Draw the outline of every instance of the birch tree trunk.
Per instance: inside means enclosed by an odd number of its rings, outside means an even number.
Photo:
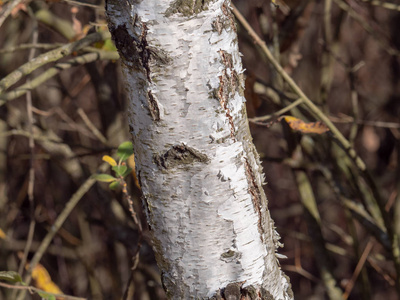
[[[243,68],[241,63],[234,20],[227,0],[107,0],[106,5],[109,28],[122,59],[126,90],[129,100],[129,116],[138,176],[142,189],[149,222],[153,235],[153,242],[167,295],[173,299],[239,299],[244,294],[249,299],[293,299],[289,280],[280,269],[276,256],[279,236],[276,232],[267,208],[267,201],[263,188],[263,176],[259,159],[250,135],[244,102]]]

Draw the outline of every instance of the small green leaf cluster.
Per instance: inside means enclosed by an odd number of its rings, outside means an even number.
[[[116,174],[114,176],[107,174],[96,174],[91,177],[101,182],[109,182],[110,189],[114,190],[122,186],[124,181],[124,178],[131,173],[132,169],[128,167],[126,162],[131,155],[133,155],[133,146],[131,142],[124,142],[118,146],[117,155],[119,158],[118,162],[110,156],[106,155],[101,158],[110,165],[112,170]]]
[[[28,286],[27,285],[22,279],[18,272],[12,271],[0,271],[0,280],[7,281],[13,283],[19,283],[24,286]],[[56,300],[56,298],[54,294],[43,291],[38,289],[34,289],[42,299],[51,300]]]
[[[25,285],[25,283],[23,282],[21,277],[17,272],[13,271],[0,271],[0,280],[8,281],[14,283],[20,283],[23,285]]]

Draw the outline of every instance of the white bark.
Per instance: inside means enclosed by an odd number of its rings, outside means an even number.
[[[251,140],[246,116],[243,93],[243,71],[239,53],[234,20],[229,8],[229,1],[219,0],[152,0],[136,1],[108,0],[106,5],[110,30],[121,55],[127,92],[130,104],[129,113],[137,170],[148,211],[148,218],[154,237],[154,246],[165,287],[169,296],[174,299],[192,299],[216,297],[220,294],[227,299],[240,299],[239,294],[246,295],[251,299],[293,299],[289,281],[280,269],[275,253],[278,244],[278,237],[267,209],[267,201],[262,187],[263,177],[258,156]]]

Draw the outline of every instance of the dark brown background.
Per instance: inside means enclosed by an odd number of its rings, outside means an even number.
[[[396,232],[400,233],[398,215],[399,208],[400,170],[399,162],[400,114],[400,12],[360,1],[346,1],[356,17],[333,2],[330,12],[331,22],[324,20],[324,7],[330,1],[284,1],[274,13],[268,0],[234,1],[238,9],[272,50],[273,39],[280,42],[280,63],[301,88],[336,125],[366,163],[375,187],[371,186],[337,146],[334,136],[330,132],[320,135],[295,132],[284,123],[277,121],[267,126],[251,124],[254,140],[262,159],[267,182],[266,189],[272,215],[285,247],[279,251],[289,258],[281,261],[282,268],[290,278],[296,299],[327,299],[315,245],[327,246],[326,258],[339,287],[344,290],[349,283],[362,254],[370,242],[372,248],[348,299],[398,299],[394,286],[395,270],[390,254],[365,225],[344,204],[345,198],[362,206],[372,195],[371,189],[377,189],[388,209],[388,214]],[[0,241],[0,270],[17,270],[26,243],[31,215],[36,223],[29,259],[73,194],[90,175],[96,172],[103,155],[112,154],[119,143],[130,139],[124,111],[126,105],[118,62],[96,61],[60,72],[32,92],[34,124],[29,126],[25,95],[0,108],[0,227],[8,236]],[[64,293],[94,299],[120,299],[125,290],[130,275],[131,257],[137,242],[137,230],[120,192],[111,192],[105,183],[96,183],[82,199],[56,236],[41,262]],[[238,25],[239,45],[246,71],[247,104],[250,118],[274,113],[296,99],[286,84],[279,82],[279,77],[242,26]],[[72,24],[72,4],[64,1],[30,1],[13,12],[0,28],[0,49],[6,49],[31,42],[36,23],[38,27],[38,43],[65,43],[69,40],[55,29],[39,20],[36,13],[41,9]],[[138,265],[133,277],[134,299],[163,299],[163,293],[147,227]],[[312,188],[321,218],[316,234],[304,209],[295,177],[300,172],[306,175]],[[105,24],[103,4],[98,1],[87,1],[100,9],[77,5],[76,25]],[[28,60],[29,49],[0,54],[0,77],[4,77]],[[28,188],[31,155],[26,134],[30,127],[44,139],[35,141],[33,166],[35,174],[34,191],[34,206],[30,206]],[[78,108],[82,110],[107,139],[105,144],[98,140],[79,115]],[[140,191],[129,177],[129,188],[144,225],[145,220],[140,203]],[[317,121],[308,108],[301,106],[298,110],[289,112],[307,122]],[[9,290],[0,287],[0,299],[11,299]],[[31,79],[47,70],[46,66],[30,74]],[[331,36],[324,35],[327,24],[331,31]],[[45,51],[38,48],[36,56]]]

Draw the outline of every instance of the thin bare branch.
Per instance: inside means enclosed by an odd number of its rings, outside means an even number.
[[[72,52],[81,50],[83,48],[101,40],[105,40],[110,38],[110,32],[97,32],[92,34],[88,35],[82,39],[65,45],[61,47],[43,54],[28,62],[21,66],[17,69],[8,75],[0,81],[0,95],[7,89],[17,82],[23,77],[31,73],[35,70],[51,62],[59,60],[61,58],[71,54]]]

